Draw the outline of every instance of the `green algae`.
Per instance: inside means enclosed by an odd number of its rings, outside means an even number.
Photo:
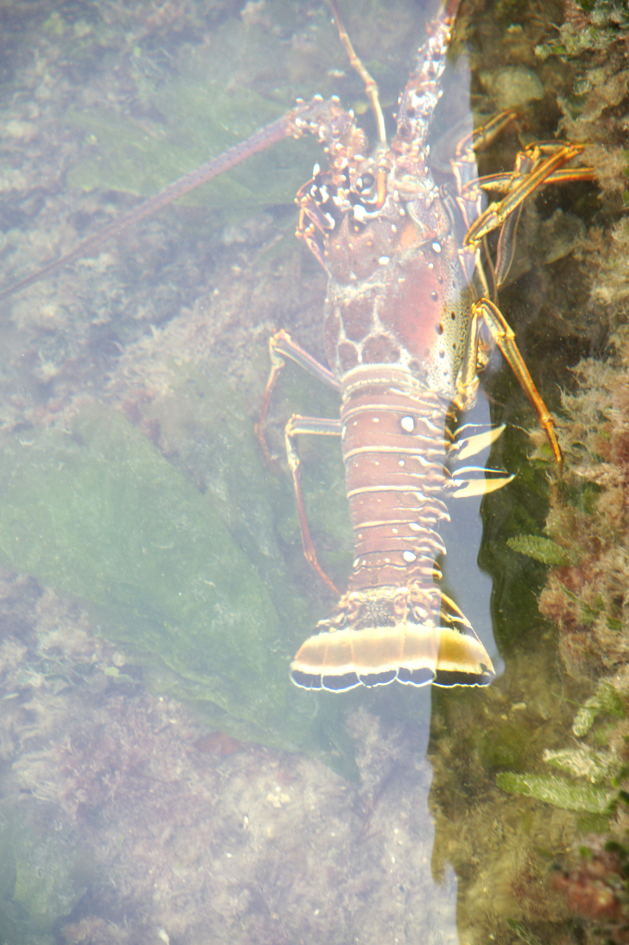
[[[498,773],[496,780],[498,786],[507,792],[534,798],[562,809],[588,815],[611,815],[624,792],[618,790],[619,781],[626,772],[626,767],[614,748],[599,750],[583,743],[564,748],[543,750],[543,761],[579,781],[570,781],[565,778],[527,773],[522,774],[511,771]],[[573,733],[579,737],[587,733],[600,712],[624,717],[626,713],[620,695],[608,681],[602,681],[596,692],[578,712],[573,724]]]
[[[50,431],[6,444],[0,459],[0,550],[7,563],[91,604],[99,630],[116,641],[144,665],[154,686],[195,703],[210,721],[237,736],[287,748],[306,744],[315,749],[311,703],[290,685],[287,670],[295,639],[311,628],[306,607],[285,591],[282,621],[265,581],[226,527],[212,503],[117,412],[101,407],[84,409],[69,432]],[[241,473],[250,483],[248,496],[255,505],[256,489],[265,481],[258,462],[240,452]],[[258,520],[268,517],[260,502]]]
[[[247,30],[239,20],[230,19],[217,30],[210,47],[186,48],[179,61],[177,74],[145,91],[152,118],[137,118],[100,106],[68,111],[68,121],[85,131],[86,154],[69,173],[70,186],[80,189],[109,189],[145,196],[152,195],[174,180],[251,135],[294,105],[295,91],[286,85],[287,49],[279,36],[264,33],[258,25]],[[291,202],[321,150],[313,140],[288,140],[248,160],[245,166],[204,185],[181,200],[185,204],[210,207],[232,222],[264,206]],[[310,94],[310,89],[300,88],[301,94]]]
[[[146,122],[139,122],[98,107],[85,112],[71,111],[68,116],[71,123],[85,130],[88,155],[77,164],[69,175],[69,185],[81,190],[108,189],[145,196],[159,192],[164,187],[277,118],[282,111],[251,90],[241,92],[235,104],[223,94],[204,101],[205,93],[181,98],[181,108],[190,110],[190,128],[203,128],[203,136],[167,129],[165,133]],[[277,145],[273,151],[251,158],[245,167],[221,176],[220,181],[208,182],[181,199],[182,204],[207,207],[224,214],[223,220],[232,222],[265,206],[291,202],[317,152],[313,142],[290,140]],[[230,110],[236,107],[243,113],[238,123],[227,121]],[[223,109],[215,107],[222,99]],[[277,166],[283,167],[278,175]]]
[[[168,365],[168,393],[140,409],[145,420],[158,424],[170,463],[209,500],[234,541],[244,552],[263,582],[282,622],[289,627],[300,623],[302,635],[313,620],[302,595],[287,581],[284,548],[288,545],[302,549],[290,477],[273,474],[263,463],[243,398],[231,389],[216,364],[207,365],[207,374],[195,371],[190,365],[171,359]],[[293,645],[301,643],[297,627]]]
[[[570,551],[562,547],[550,539],[535,535],[521,535],[508,539],[507,544],[511,549],[549,566],[567,566],[575,563],[574,556]]]
[[[530,727],[523,723],[507,722],[501,725],[497,725],[482,734],[479,740],[479,754],[484,765],[489,769],[503,767],[513,769],[518,769],[522,767],[533,737]]]
[[[527,929],[526,929],[522,923],[512,919],[507,919],[507,925],[525,945],[544,945],[539,938]]]
[[[535,54],[543,60],[554,54],[563,58],[575,58],[587,51],[598,50],[606,51],[610,44],[619,38],[629,29],[629,17],[626,6],[621,0],[576,0],[575,5],[583,14],[582,21],[563,24],[559,29],[559,38],[549,43],[543,43],[535,47]]]
[[[63,832],[42,832],[27,822],[17,809],[3,814],[0,827],[0,935],[5,945],[25,945],[54,942],[53,931],[56,920],[69,914],[85,892],[85,872],[81,880],[80,852],[69,843]]]
[[[597,751],[586,746],[580,747],[555,750],[545,750],[543,754],[543,760],[555,767],[575,777],[585,778],[592,783],[600,783],[617,776],[623,767],[615,752],[607,751]]]
[[[507,792],[531,797],[565,810],[601,814],[609,811],[617,797],[617,792],[594,786],[574,784],[558,777],[508,772],[502,772],[497,775],[498,786]]]
[[[579,737],[584,736],[589,731],[597,717],[601,714],[610,715],[617,718],[624,718],[627,713],[626,706],[621,695],[608,680],[601,680],[594,694],[588,698],[575,717],[572,728],[574,734]]]

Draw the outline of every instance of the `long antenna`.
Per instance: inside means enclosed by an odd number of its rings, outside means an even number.
[[[336,0],[327,0],[331,8],[341,43],[345,49],[351,65],[364,82],[366,92],[376,119],[379,141],[382,146],[386,147],[386,132],[384,119],[380,103],[377,83],[370,74],[356,53],[354,49],[341,16]]]
[[[20,280],[0,289],[0,301],[27,287],[97,249],[106,240],[121,233],[129,227],[145,219],[202,184],[239,165],[251,156],[296,133],[291,119],[300,109],[295,110],[263,128],[248,138],[168,185],[157,194],[146,199],[136,206],[79,243],[69,252],[54,259]]]

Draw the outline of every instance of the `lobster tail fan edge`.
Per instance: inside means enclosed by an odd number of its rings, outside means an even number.
[[[455,630],[414,625],[366,628],[359,631],[348,629],[316,633],[307,639],[292,662],[290,672],[291,679],[299,688],[322,689],[336,692],[347,691],[361,684],[370,687],[388,684],[396,680],[406,685],[423,686],[433,683],[441,687],[462,686],[484,686],[490,683],[495,674],[489,655],[477,637]]]
[[[469,625],[467,632],[444,628],[440,628],[440,639],[439,656],[433,685],[446,688],[457,686],[488,686],[495,677],[495,669],[485,648]]]

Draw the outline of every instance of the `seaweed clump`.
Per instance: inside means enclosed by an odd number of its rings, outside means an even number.
[[[612,353],[607,361],[589,360],[583,362],[574,370],[580,389],[576,395],[564,395],[564,406],[568,420],[560,435],[566,458],[566,473],[551,487],[551,507],[546,526],[547,533],[572,556],[576,563],[552,568],[540,600],[540,611],[554,621],[559,631],[559,647],[567,670],[575,679],[592,680],[625,666],[629,659],[629,554],[627,548],[629,520],[626,504],[629,475],[629,330],[623,327],[614,335]]]
[[[580,864],[574,868],[556,871],[551,880],[552,887],[564,895],[574,913],[597,924],[607,941],[619,945],[629,942],[629,898],[627,891],[629,880],[629,848],[622,843],[593,835],[581,849],[582,857]]]

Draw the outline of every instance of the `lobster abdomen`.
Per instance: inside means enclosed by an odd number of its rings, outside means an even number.
[[[445,465],[448,443],[446,398],[425,388],[411,375],[400,368],[383,365],[357,368],[343,379],[342,431],[346,484],[355,543],[355,558],[348,588],[329,618],[318,623],[317,632],[302,645],[291,667],[291,677],[298,686],[341,691],[362,684],[372,686],[397,681],[418,685],[487,685],[495,675],[490,658],[464,615],[439,587],[441,575],[436,560],[446,550],[438,531],[439,522],[450,519],[444,499],[454,490]]]

